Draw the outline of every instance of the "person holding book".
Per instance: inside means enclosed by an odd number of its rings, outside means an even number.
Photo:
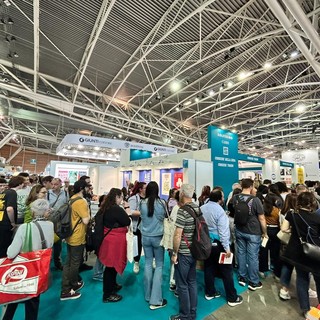
[[[210,237],[212,241],[212,248],[210,256],[204,263],[205,296],[206,300],[211,300],[220,297],[221,293],[215,290],[215,278],[219,272],[222,278],[228,304],[228,305],[233,307],[242,303],[243,299],[237,292],[234,286],[233,273],[232,258],[231,260],[232,254],[230,248],[230,232],[228,216],[227,215],[222,207],[224,203],[224,195],[222,191],[218,190],[213,190],[210,194],[208,202],[202,206],[200,208],[204,218],[208,226]]]

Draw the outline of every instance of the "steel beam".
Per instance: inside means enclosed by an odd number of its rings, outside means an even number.
[[[300,51],[304,56],[312,67],[319,77],[320,79],[320,65],[315,59],[309,50],[305,43],[300,36],[291,30],[292,26],[292,24],[288,18],[280,5],[277,0],[264,0],[269,7],[282,25],[292,40],[297,46]]]

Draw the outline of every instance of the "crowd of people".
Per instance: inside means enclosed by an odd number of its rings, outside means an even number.
[[[257,187],[250,178],[233,184],[232,191],[226,198],[221,187],[204,186],[198,199],[193,185],[183,183],[179,189],[171,189],[167,200],[160,199],[158,182],[136,182],[120,189],[114,188],[99,198],[99,216],[103,235],[100,246],[96,250],[97,259],[94,267],[93,280],[102,282],[102,303],[114,303],[123,299],[119,292],[123,286],[117,282],[117,275],[123,274],[127,264],[127,234],[129,225],[137,239],[137,253],[134,260],[132,273],[140,273],[142,250],[144,254],[144,298],[152,311],[168,305],[162,291],[164,261],[167,250],[170,257],[170,279],[168,285],[179,301],[178,314],[169,316],[171,320],[196,319],[197,301],[196,259],[192,255],[190,249],[196,224],[194,216],[202,215],[208,227],[211,241],[211,253],[203,263],[205,294],[205,299],[211,300],[223,295],[231,308],[244,302],[235,287],[233,272],[237,270],[239,286],[247,286],[252,292],[261,289],[263,279],[271,273],[276,281],[280,281],[279,295],[282,300],[290,300],[290,285],[292,273],[295,268],[297,295],[303,316],[310,310],[309,296],[320,297],[320,269],[317,262],[303,253],[300,237],[306,241],[308,237],[320,247],[320,183],[309,181],[290,190],[283,182],[272,183],[267,179]],[[40,250],[41,244],[37,221],[44,232],[47,247],[53,247],[53,263],[56,269],[62,271],[60,301],[80,298],[84,283],[79,272],[93,268],[85,263],[86,238],[87,226],[92,219],[90,208],[93,193],[90,177],[83,176],[71,186],[68,182],[51,176],[41,178],[21,173],[8,181],[0,178],[0,199],[4,205],[0,212],[0,258],[5,257],[13,258],[23,251],[24,233],[27,224],[31,224],[33,241],[32,250]],[[66,203],[70,203],[72,232],[71,236],[65,239],[66,258],[63,264],[61,259],[62,241],[55,233],[51,217]],[[31,320],[37,319],[40,301],[38,297],[25,301],[26,319]],[[13,319],[17,306],[14,302],[5,308],[3,320]],[[279,230],[292,236],[287,244],[283,244],[278,237]],[[218,276],[223,280],[224,293],[216,290],[215,280]],[[164,249],[163,240],[164,234],[170,232],[171,245]],[[169,219],[175,227],[165,231],[165,219]],[[310,276],[314,277],[316,291],[310,290]],[[222,254],[230,263],[221,262]]]

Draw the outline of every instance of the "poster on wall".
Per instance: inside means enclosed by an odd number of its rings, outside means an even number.
[[[151,170],[142,170],[144,171],[140,171],[139,174],[139,181],[142,182],[149,183],[151,180]]]
[[[63,184],[65,180],[69,180],[71,185],[72,185],[77,181],[78,181],[80,177],[84,175],[88,175],[88,171],[86,170],[80,170],[82,171],[74,170],[58,170],[56,176],[61,179],[61,180]]]
[[[169,195],[169,192],[171,188],[171,173],[162,173],[162,195]]]
[[[127,187],[131,181],[132,175],[132,171],[124,171],[123,174],[123,185],[121,186],[126,187]]]
[[[178,173],[174,173],[174,180],[173,187],[177,189],[181,189],[180,188],[183,183],[183,173],[181,172],[176,172]]]

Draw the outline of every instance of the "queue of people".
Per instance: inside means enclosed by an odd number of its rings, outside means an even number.
[[[281,182],[272,184],[268,179],[257,190],[252,179],[245,179],[232,185],[233,190],[228,196],[226,205],[223,188],[216,186],[204,186],[201,195],[197,200],[194,185],[182,184],[179,190],[171,189],[167,202],[160,198],[158,182],[137,182],[128,189],[113,188],[105,195],[101,196],[99,212],[102,216],[103,238],[97,256],[93,279],[102,281],[102,303],[115,303],[121,301],[124,296],[119,294],[123,286],[117,280],[117,275],[123,274],[127,264],[127,234],[129,225],[133,225],[133,230],[138,239],[138,255],[134,257],[133,274],[139,273],[142,248],[144,252],[144,298],[152,311],[165,307],[168,303],[162,291],[165,250],[161,244],[165,231],[164,219],[170,218],[175,227],[171,230],[172,244],[168,250],[171,261],[169,287],[178,298],[177,314],[169,316],[171,320],[186,319],[196,319],[197,312],[198,286],[196,278],[196,260],[192,255],[190,249],[196,224],[190,209],[196,216],[203,215],[208,227],[212,246],[210,255],[204,262],[204,271],[205,299],[210,300],[224,296],[229,307],[234,307],[244,302],[235,287],[233,272],[237,269],[239,285],[255,291],[263,287],[263,280],[271,270],[276,281],[280,281],[282,286],[279,291],[280,298],[284,300],[290,299],[290,286],[291,274],[295,268],[297,276],[297,292],[301,310],[304,316],[310,309],[309,296],[312,292],[309,285],[311,274],[315,281],[317,290],[312,295],[320,296],[320,277],[318,264],[310,258],[306,258],[300,244],[299,233],[304,240],[311,237],[316,245],[320,246],[320,213],[315,190],[310,190],[307,186],[299,185],[292,192]],[[28,223],[39,221],[46,237],[47,247],[54,247],[53,262],[57,270],[62,270],[60,301],[78,299],[85,284],[79,273],[84,262],[87,226],[91,220],[90,203],[92,188],[89,176],[83,176],[71,187],[68,183],[63,186],[61,179],[48,176],[43,178],[41,184],[29,185],[27,176],[23,174],[12,178],[2,190],[3,210],[0,221],[0,257],[14,257],[22,250],[24,231]],[[53,233],[53,225],[50,218],[60,207],[70,202],[72,233],[66,240],[67,255],[63,264],[61,258],[62,241]],[[26,319],[31,320],[37,319],[40,299],[36,297],[25,302]],[[279,230],[292,234],[288,245],[283,245],[278,237]],[[17,304],[11,304],[6,308],[4,320],[8,320],[13,318]],[[32,227],[32,235],[35,239],[32,250],[39,250],[39,236],[36,229]],[[224,293],[216,290],[215,280],[218,275],[222,278]],[[231,263],[223,263],[220,258],[222,254]]]

